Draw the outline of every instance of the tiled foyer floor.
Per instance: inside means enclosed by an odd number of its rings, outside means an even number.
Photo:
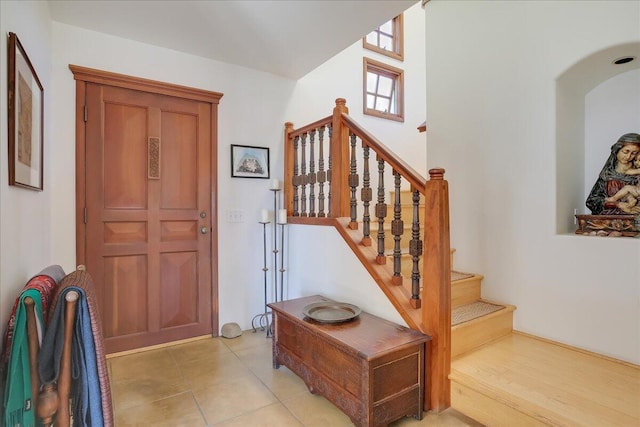
[[[271,360],[271,339],[265,337],[265,332],[245,331],[240,337],[233,339],[218,338],[204,339],[174,346],[128,355],[110,358],[108,362],[117,427],[134,426],[193,426],[248,427],[252,426],[279,427],[295,426],[316,427],[345,427],[353,425],[349,418],[323,397],[311,394],[301,380],[284,366],[274,371]],[[421,422],[409,417],[394,423],[393,427],[434,426],[478,426],[478,424],[458,413],[448,410],[439,415],[425,413]]]

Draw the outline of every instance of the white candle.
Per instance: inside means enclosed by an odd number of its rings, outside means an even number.
[[[268,223],[269,221],[269,213],[267,209],[262,209],[261,212],[260,222],[263,223]]]
[[[278,213],[278,223],[281,224],[286,224],[287,222],[287,210],[285,209],[280,209]]]
[[[280,184],[278,179],[273,179],[272,182],[271,189],[276,190],[280,189]]]

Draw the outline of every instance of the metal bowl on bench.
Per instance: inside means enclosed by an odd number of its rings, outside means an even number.
[[[361,313],[361,309],[354,305],[346,303],[326,301],[326,302],[311,303],[303,308],[304,315],[320,323],[340,323],[352,320],[358,317]]]

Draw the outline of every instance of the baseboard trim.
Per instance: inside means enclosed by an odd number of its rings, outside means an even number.
[[[106,355],[106,359],[109,359],[127,355],[139,353],[147,351],[159,349],[173,346],[187,343],[200,340],[212,338],[212,335],[202,335],[204,336],[199,336],[160,344],[129,350],[108,354]]]
[[[586,355],[599,358],[610,362],[617,363],[636,369],[640,369],[640,365],[630,362],[584,349],[549,339],[514,329],[512,332],[519,335],[529,338],[534,339],[575,351],[582,353]]]

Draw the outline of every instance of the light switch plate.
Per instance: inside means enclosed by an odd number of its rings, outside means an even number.
[[[227,210],[227,216],[226,214],[227,220],[227,222],[230,222],[241,223],[245,221],[245,211],[240,209],[235,209],[237,210]]]

